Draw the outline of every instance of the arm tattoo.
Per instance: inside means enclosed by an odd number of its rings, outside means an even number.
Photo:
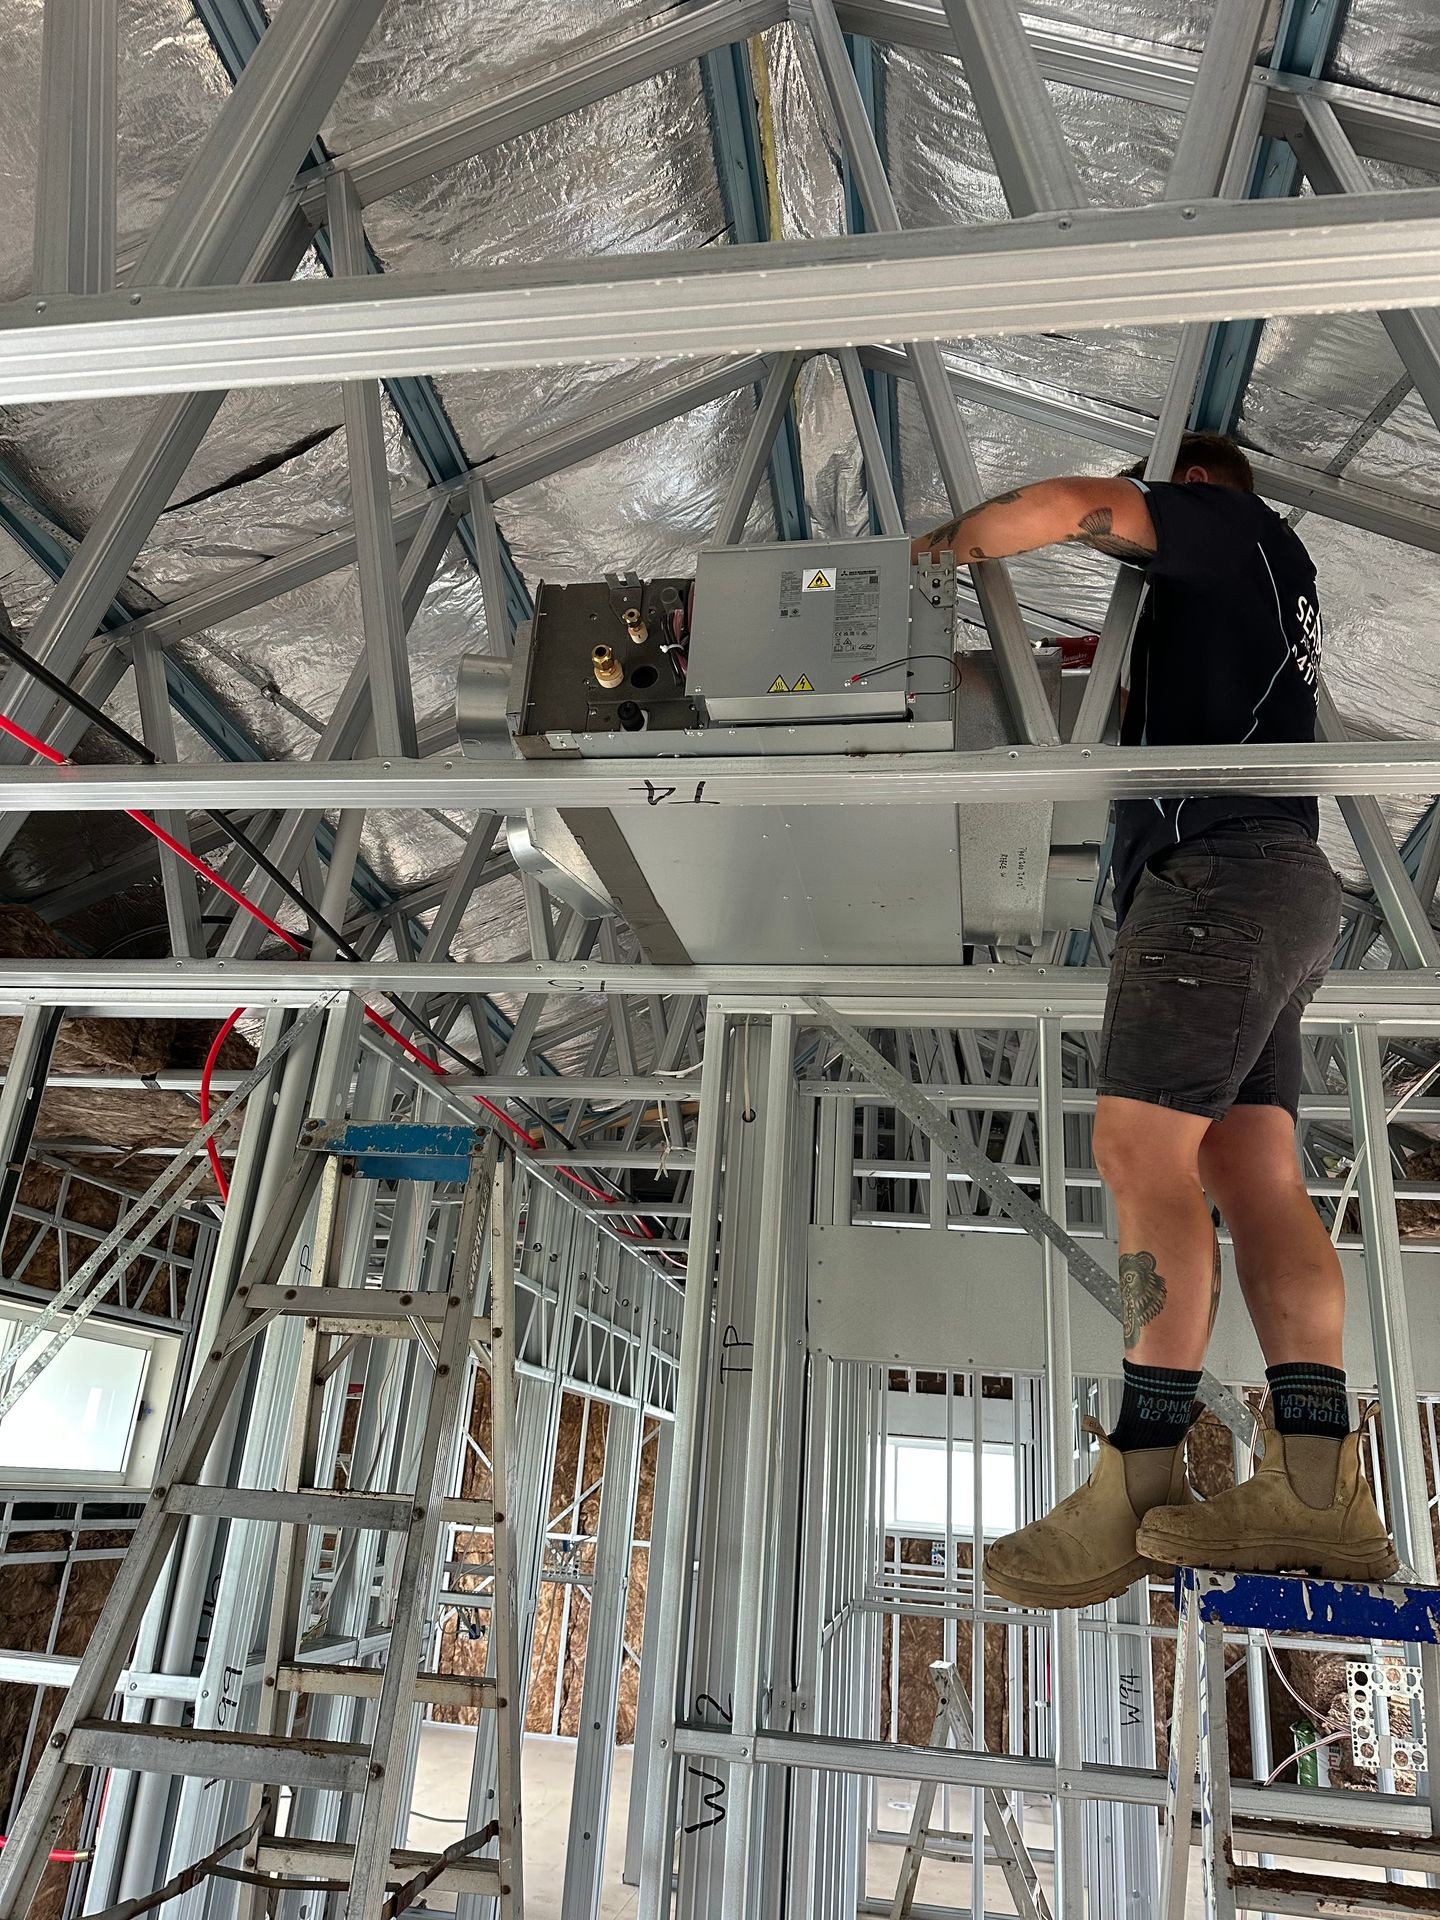
[[[1025,489],[1016,488],[992,497],[935,529],[925,537],[936,546],[943,546],[951,543],[966,520],[990,507],[1008,505],[1019,499]],[[990,558],[979,546],[971,546],[966,557],[973,562]]]
[[[1141,564],[1153,558],[1153,551],[1112,532],[1113,512],[1108,506],[1091,510],[1081,517],[1078,531],[1064,536],[1064,544],[1084,544],[1102,553],[1125,562]]]
[[[1221,1298],[1222,1286],[1222,1261],[1219,1237],[1217,1232],[1214,1239],[1211,1300],[1207,1330],[1207,1339],[1213,1331],[1217,1316]]]
[[[1135,1347],[1141,1331],[1161,1313],[1167,1301],[1167,1281],[1157,1272],[1155,1258],[1148,1250],[1121,1256],[1119,1262],[1119,1285],[1121,1300],[1121,1316],[1125,1350],[1129,1352]]]

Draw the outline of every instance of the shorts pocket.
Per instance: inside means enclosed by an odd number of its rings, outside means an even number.
[[[1260,922],[1215,907],[1208,898],[1204,903],[1192,902],[1188,909],[1166,897],[1145,902],[1127,918],[1124,928],[1125,947],[1168,948],[1183,952],[1245,953],[1249,948],[1260,945],[1265,935]]]
[[[1155,854],[1145,866],[1136,893],[1137,905],[1146,881],[1152,883],[1160,895],[1191,900],[1210,883],[1215,871],[1215,856],[1206,843],[1189,841]]]
[[[1228,1099],[1242,1043],[1252,970],[1248,959],[1147,945],[1141,935],[1117,959],[1108,1000],[1100,1061],[1100,1081],[1143,1093],[1152,1091],[1158,1103],[1179,1106],[1215,1104]]]
[[[1316,843],[1297,839],[1279,839],[1281,840],[1261,842],[1260,851],[1265,861],[1281,863],[1327,874],[1333,874],[1328,862]]]

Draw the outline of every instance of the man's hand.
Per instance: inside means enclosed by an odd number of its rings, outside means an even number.
[[[912,564],[953,551],[958,563],[969,565],[1035,550],[1053,544],[1084,544],[1111,557],[1134,564],[1144,564],[1156,552],[1156,537],[1144,494],[1129,481],[1074,476],[1043,481],[999,495],[912,541]]]

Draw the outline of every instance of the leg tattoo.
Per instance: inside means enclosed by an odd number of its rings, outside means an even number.
[[[1119,1285],[1121,1298],[1124,1347],[1127,1352],[1133,1349],[1143,1328],[1152,1322],[1165,1307],[1167,1296],[1166,1280],[1158,1273],[1153,1253],[1143,1251],[1121,1255],[1119,1262]]]
[[[1222,1285],[1222,1259],[1218,1231],[1214,1238],[1211,1302],[1207,1330],[1207,1341],[1213,1330],[1217,1316],[1221,1297]]]

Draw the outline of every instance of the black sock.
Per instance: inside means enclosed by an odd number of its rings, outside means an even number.
[[[1116,1428],[1110,1437],[1112,1444],[1122,1452],[1177,1446],[1192,1424],[1195,1399],[1201,1376],[1200,1371],[1159,1368],[1136,1364],[1127,1359],[1123,1363],[1124,1386],[1121,1410]]]
[[[1269,1367],[1267,1371],[1275,1428],[1281,1434],[1307,1434],[1342,1439],[1350,1430],[1345,1371],[1317,1363],[1298,1362]]]

